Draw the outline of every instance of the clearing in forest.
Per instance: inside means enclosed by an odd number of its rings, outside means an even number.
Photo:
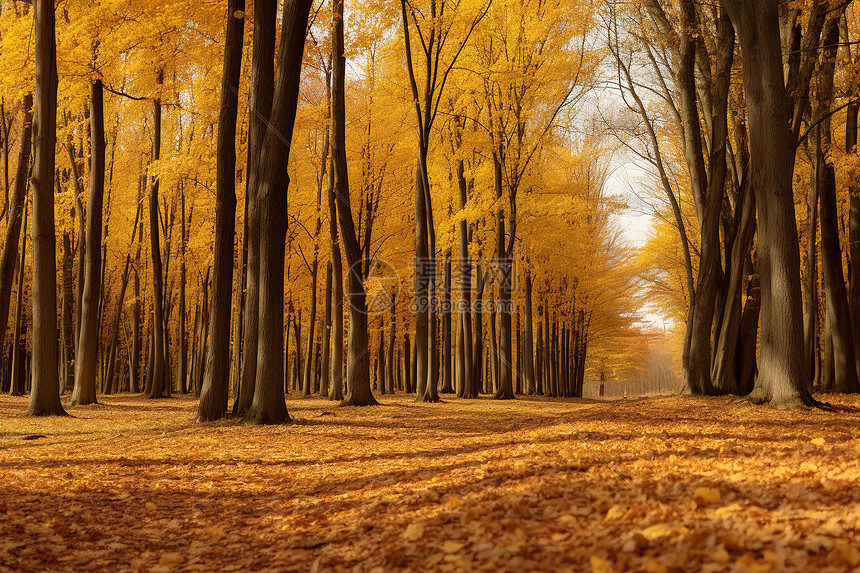
[[[608,402],[539,399],[451,401],[440,404],[414,403],[410,397],[386,395],[374,408],[339,408],[323,400],[287,400],[295,424],[263,427],[244,426],[232,420],[202,425],[193,423],[197,402],[189,397],[155,401],[137,397],[102,397],[102,405],[69,408],[72,418],[25,418],[26,399],[0,396],[0,569],[31,571],[93,570],[172,571],[302,570],[307,571],[485,570],[532,571],[848,571],[860,566],[860,397],[828,396],[840,412],[784,411],[716,398],[668,397]]]

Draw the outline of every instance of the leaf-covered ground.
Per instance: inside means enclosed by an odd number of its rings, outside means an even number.
[[[192,423],[197,404],[189,397],[152,401],[139,397],[104,397],[102,405],[68,408],[74,418],[25,419],[25,398],[0,398],[0,569],[35,571],[90,570],[94,571],[395,570],[578,571],[852,571],[860,565],[860,398],[827,397],[841,411],[783,411],[720,399],[673,397],[607,402],[522,399],[511,402],[451,400],[441,404],[416,404],[404,396],[383,396],[380,408],[340,408],[322,400],[289,400],[295,425],[251,428],[232,421],[203,425]]]

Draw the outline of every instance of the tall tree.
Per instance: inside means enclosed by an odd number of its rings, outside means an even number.
[[[197,419],[201,421],[211,421],[223,417],[227,409],[229,373],[230,319],[233,273],[233,251],[235,232],[236,192],[236,132],[239,79],[242,58],[245,0],[230,0],[228,7],[217,147],[216,229],[212,297],[206,362]]]
[[[289,179],[286,168],[288,160],[297,107],[300,77],[311,0],[286,0],[283,11],[281,40],[278,57],[272,113],[261,151],[259,175],[261,179],[257,208],[259,212],[260,236],[259,300],[257,366],[253,399],[244,419],[250,423],[278,423],[289,419],[285,402],[283,378],[284,342],[283,322],[284,296],[284,263],[287,221],[286,213]]]
[[[61,404],[59,392],[56,282],[56,249],[54,211],[54,177],[56,138],[57,91],[58,81],[56,59],[55,17],[53,0],[33,0],[34,11],[36,87],[33,126],[33,160],[32,177],[33,199],[33,266],[32,295],[33,317],[31,392],[27,415],[67,415]]]
[[[12,195],[8,207],[8,212],[6,234],[2,254],[0,258],[0,353],[5,346],[5,338],[11,304],[12,285],[16,266],[20,233],[22,224],[24,207],[27,199],[28,179],[30,160],[32,132],[32,112],[33,98],[32,93],[27,93],[22,100],[22,130],[19,146],[17,167]]]
[[[273,63],[275,54],[277,0],[258,0],[254,6],[254,25],[249,104],[250,110],[249,116],[244,240],[247,244],[245,266],[244,318],[242,352],[241,377],[238,395],[233,407],[233,414],[241,416],[250,408],[254,395],[258,348],[259,286],[259,218],[257,204],[258,189],[260,185],[260,162],[263,143],[271,113],[274,94],[274,72]]]
[[[78,405],[96,403],[96,380],[100,317],[99,312],[99,301],[101,297],[101,283],[102,217],[105,180],[105,145],[103,91],[102,79],[98,79],[90,84],[90,107],[91,159],[89,181],[90,185],[86,219],[88,244],[82,303],[81,326],[76,355],[75,370],[75,384],[72,396],[72,403]]]
[[[147,374],[151,381],[148,397],[153,398],[162,398],[165,394],[165,343],[164,280],[160,242],[159,207],[159,190],[160,178],[154,172],[150,178],[149,213],[149,222],[153,295],[151,367]],[[151,161],[155,162],[160,159],[161,147],[162,113],[162,94],[164,71],[159,69],[156,73],[157,92],[153,100],[153,127]]]
[[[339,226],[348,265],[347,290],[349,305],[349,328],[347,346],[347,384],[348,394],[343,405],[362,406],[378,404],[371,390],[368,329],[365,287],[363,283],[362,262],[362,250],[357,238],[350,198],[346,146],[345,70],[343,0],[336,0],[332,18],[332,133],[331,137],[335,194]]]

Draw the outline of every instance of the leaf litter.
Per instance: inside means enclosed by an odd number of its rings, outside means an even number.
[[[28,571],[317,571],[482,570],[486,571],[703,572],[860,571],[860,397],[827,396],[838,412],[780,410],[719,398],[677,396],[609,402],[529,398],[507,401],[450,399],[440,404],[414,403],[409,397],[388,395],[374,408],[339,408],[329,401],[288,399],[289,411],[299,424],[264,427],[243,426],[234,420],[195,424],[196,402],[191,396],[155,401],[136,396],[106,396],[100,405],[68,408],[74,418],[25,418],[26,399],[0,396],[0,568]]]

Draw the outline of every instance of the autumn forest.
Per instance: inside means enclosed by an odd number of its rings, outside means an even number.
[[[737,571],[851,571],[860,566],[860,202],[858,140],[860,98],[860,11],[851,0],[365,0],[98,0],[0,0],[0,485],[0,570],[334,570]]]

